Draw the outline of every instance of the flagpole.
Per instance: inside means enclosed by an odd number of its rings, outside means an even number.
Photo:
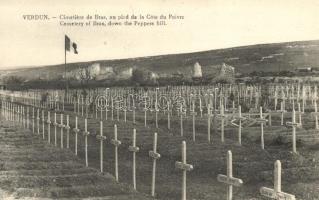
[[[68,83],[66,73],[66,44],[64,44],[65,56],[65,73],[64,71],[65,77],[65,88],[66,86],[65,91],[65,98],[67,96],[68,90]]]

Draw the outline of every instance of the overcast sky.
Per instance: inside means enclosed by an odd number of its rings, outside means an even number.
[[[314,40],[319,39],[319,0],[237,0],[195,0],[191,1],[163,0],[156,0],[123,1],[107,0],[99,1],[95,0],[85,1],[80,0],[68,1],[56,0],[51,2],[40,0],[8,1],[1,0],[0,5],[0,59],[0,69],[7,68],[13,68],[17,66],[34,66],[64,63],[64,33],[78,44],[79,55],[67,54],[67,61],[72,62],[107,59],[115,59],[166,54],[190,52],[255,44],[305,40]],[[155,15],[166,14],[183,15],[186,19],[179,21],[172,21],[165,27],[112,27],[84,28],[76,27],[70,28],[60,27],[58,18],[47,21],[27,21],[22,19],[25,14],[46,14],[57,17],[62,14],[71,15],[75,14],[80,15],[94,14],[107,15],[136,14],[151,14]]]

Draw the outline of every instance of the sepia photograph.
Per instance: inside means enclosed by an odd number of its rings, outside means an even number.
[[[313,0],[145,0],[71,0],[67,1],[19,0],[1,0],[0,8],[0,200],[239,200],[319,200],[319,22],[319,1]]]

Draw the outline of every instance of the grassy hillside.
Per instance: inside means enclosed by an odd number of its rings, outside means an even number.
[[[220,64],[224,62],[235,67],[236,72],[245,73],[249,73],[255,71],[274,71],[293,70],[299,67],[319,67],[319,40],[313,41],[302,41],[283,43],[266,44],[246,46],[231,48],[199,52],[180,54],[165,55],[125,59],[92,61],[88,62],[74,63],[67,64],[67,69],[68,71],[97,62],[102,66],[110,66],[117,70],[126,69],[134,66],[147,69],[159,74],[169,74],[179,72],[189,75],[195,62],[199,62],[202,66],[204,73],[207,68],[212,65]],[[62,75],[64,71],[64,64],[59,65],[55,65],[7,71],[1,73],[6,76],[11,75],[22,76],[28,79],[53,77]]]

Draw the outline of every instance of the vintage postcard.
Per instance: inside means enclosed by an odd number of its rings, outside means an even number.
[[[0,199],[47,200],[51,199],[66,200],[152,200],[187,200],[319,200],[319,114],[318,110],[319,62],[319,2],[314,0],[169,0],[90,0],[49,1],[37,0],[1,0],[0,6]]]

